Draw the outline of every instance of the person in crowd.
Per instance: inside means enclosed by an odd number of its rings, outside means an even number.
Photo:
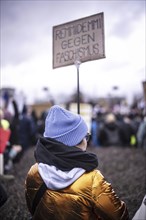
[[[6,130],[10,127],[10,125],[9,121],[4,118],[4,113],[2,109],[0,107],[0,127],[1,127]]]
[[[30,146],[32,146],[32,137],[35,136],[36,131],[36,127],[33,119],[30,112],[30,109],[24,104],[23,108],[22,113],[19,118],[19,138],[20,144],[22,147],[22,149],[20,157],[21,158],[24,153],[27,149],[29,149]]]
[[[93,114],[91,121],[91,140],[90,144],[94,147],[98,147],[100,146],[100,142],[98,136],[99,138],[99,132],[100,126],[102,122],[102,118],[101,120],[102,113],[98,112],[99,113]]]
[[[138,147],[141,148],[143,148],[146,152],[146,116],[144,116],[143,119],[138,128],[137,135]]]
[[[91,145],[95,147],[99,146],[99,142],[97,137],[98,129],[98,125],[95,117],[92,117],[91,122]]]
[[[0,175],[3,175],[4,173],[4,152],[5,152],[9,141],[10,135],[11,132],[9,128],[10,126],[9,122],[5,119],[4,118],[4,113],[2,109],[0,107]]]
[[[36,145],[34,156],[35,154],[36,163],[29,169],[25,182],[25,196],[28,208],[32,216],[32,220],[45,220],[49,219],[54,220],[93,220],[95,219],[102,220],[106,219],[111,220],[128,220],[129,218],[128,211],[126,205],[116,194],[111,184],[107,182],[101,172],[97,169],[98,163],[97,156],[94,154],[87,151],[88,131],[87,125],[81,116],[65,109],[57,105],[53,105],[50,109],[45,121],[44,137],[40,137]]]
[[[118,120],[118,124],[120,128],[120,130],[122,146],[127,147],[132,146],[130,145],[134,145],[135,147],[136,143],[135,130],[131,122],[131,120],[128,115],[123,115],[122,118],[122,120]]]
[[[107,113],[109,114],[105,115],[105,120],[101,126],[99,130],[99,139],[101,146],[121,146],[122,141],[121,140],[121,132],[120,128],[117,123],[116,120],[116,118],[114,114],[112,113]]]
[[[134,114],[129,114],[129,117],[131,121],[131,126],[132,126],[134,130],[134,135],[136,139],[137,137],[137,135],[136,135],[138,131],[138,129],[142,121],[143,117],[141,113],[136,113]]]
[[[10,138],[10,142],[12,146],[14,145],[18,145],[20,144],[19,139],[19,112],[17,103],[15,99],[12,99],[11,101],[14,113],[12,117],[11,116],[10,124],[11,134]]]
[[[38,137],[39,136],[38,129],[39,125],[38,127],[38,117],[35,110],[33,109],[31,108],[33,107],[29,107],[30,110],[29,111],[31,121],[32,125],[32,132],[33,130],[31,138],[31,144],[34,145],[35,145]]]
[[[10,171],[13,167],[13,163],[18,162],[19,155],[22,150],[22,148],[20,144],[19,135],[19,114],[18,107],[17,103],[15,99],[12,98],[8,101],[11,102],[13,108],[14,114],[9,117],[10,129],[11,132],[8,145],[7,146],[6,151],[4,152],[5,170],[6,173]]]
[[[45,120],[47,116],[48,111],[43,111],[40,116],[38,120],[37,126],[38,136],[43,136],[45,125]]]

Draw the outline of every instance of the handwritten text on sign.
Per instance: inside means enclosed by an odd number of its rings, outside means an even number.
[[[94,15],[84,18],[53,27],[53,68],[74,64],[74,62],[78,60],[82,62],[103,58],[105,58],[104,43],[104,26],[103,13],[99,13],[99,14]]]

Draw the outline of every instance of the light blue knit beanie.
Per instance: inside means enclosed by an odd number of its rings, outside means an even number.
[[[55,106],[51,107],[46,118],[45,122],[45,126],[44,137],[52,138],[58,141],[63,143],[68,146],[75,146],[81,142],[86,135],[88,131],[87,125],[86,124],[81,116],[77,114],[75,114],[57,105],[53,105]]]

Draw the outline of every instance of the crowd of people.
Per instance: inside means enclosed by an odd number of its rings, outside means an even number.
[[[142,148],[146,151],[146,117],[144,112],[144,108],[145,107],[141,108],[137,106],[133,108],[124,108],[124,111],[120,111],[120,109],[114,106],[114,108],[110,111],[97,104],[93,108],[91,123],[91,129],[89,132],[91,133],[91,137],[89,145],[95,147],[102,147],[115,146],[128,147],[133,146]],[[4,173],[10,172],[8,171],[13,167],[13,163],[17,163],[21,158],[25,152],[28,148],[35,145],[37,140],[39,136],[43,136],[45,120],[48,110],[47,108],[38,118],[36,113],[32,107],[24,104],[21,113],[19,107],[16,100],[12,99],[5,103],[4,107],[0,109],[0,127],[4,130],[9,130],[8,140],[5,149],[3,153],[4,157]],[[8,105],[12,105],[13,110],[11,113],[8,109]]]
[[[26,150],[35,145],[38,146],[38,140],[43,141],[39,145],[39,150],[43,145],[47,145],[49,140],[54,147],[60,143],[60,147],[71,153],[74,148],[66,148],[62,143],[68,146],[76,146],[84,151],[86,151],[87,144],[85,140],[88,133],[88,128],[79,116],[75,116],[70,112],[57,106],[42,112],[41,116],[38,118],[35,112],[31,107],[24,104],[21,113],[18,109],[17,100],[11,99],[9,100],[13,107],[13,115],[8,109],[8,103],[5,103],[4,107],[0,109],[0,129],[7,132],[5,146],[2,153],[4,157],[4,174],[11,172],[13,165],[21,160]],[[123,113],[119,111],[114,111],[114,109],[106,111],[103,107],[97,105],[93,107],[93,113],[91,121],[91,138],[88,145],[94,147],[108,147],[112,146],[129,147],[134,146],[146,150],[146,122],[145,109],[132,108],[128,111]],[[44,164],[37,168],[41,175],[43,175],[44,181],[46,180],[45,172],[47,160],[44,151],[44,155],[41,159],[42,150],[36,153],[37,147],[35,153],[36,160],[39,164],[44,163]],[[63,163],[59,164],[60,170],[58,174],[53,168],[51,162],[51,171],[53,175],[57,175],[61,173],[66,175],[66,170],[62,169]],[[2,193],[1,204],[7,200],[7,196],[3,190],[2,186],[0,184],[0,189]],[[58,162],[53,164],[58,170]],[[119,200],[120,207],[122,207],[124,203]],[[128,219],[128,214],[126,210],[126,216],[122,219]],[[26,184],[26,193],[29,193],[29,189]],[[71,134],[68,138],[68,129],[70,129]],[[70,116],[72,120],[72,123],[68,122]],[[88,171],[88,168],[83,168],[84,172]],[[28,206],[30,212],[33,213],[33,210]],[[76,186],[76,179],[73,179],[73,182]],[[111,215],[107,212],[101,214]],[[77,151],[72,154],[77,156]],[[92,156],[85,154],[87,158]],[[54,151],[50,153],[55,156]],[[74,130],[77,131],[74,137]],[[79,154],[84,154],[79,150]],[[61,176],[61,181],[65,182]],[[79,125],[82,128],[77,129]],[[76,165],[73,165],[73,171],[74,169]],[[78,123],[77,127],[76,123],[76,119]],[[71,168],[68,172],[72,172]],[[79,123],[81,119],[82,124]],[[57,132],[64,132],[61,134]],[[29,204],[30,200],[26,202]],[[92,160],[95,160],[94,156]],[[53,142],[55,137],[55,142]],[[47,152],[49,157],[49,152]],[[50,160],[53,161],[50,157]],[[91,171],[95,169],[91,169]],[[43,173],[41,173],[41,169]]]
[[[93,114],[91,126],[91,134],[92,138],[91,141],[91,145],[96,147],[103,146],[101,147],[114,146],[128,147],[132,146],[142,148],[146,151],[146,116],[144,107],[142,108],[134,107],[136,108],[130,108],[123,112],[120,112],[120,109],[119,109],[115,111],[113,107],[112,111],[107,111],[98,105],[96,105],[93,109]]]
[[[0,123],[1,131],[3,132],[3,136],[0,137],[4,139],[5,139],[5,146],[3,146],[4,166],[4,173],[8,172],[12,169],[13,163],[18,163],[25,152],[30,146],[34,145],[37,128],[35,122],[35,117],[33,116],[33,112],[30,107],[28,107],[24,104],[22,111],[22,112],[19,111],[17,102],[13,99],[11,99],[8,101],[12,103],[11,104],[13,110],[11,113],[8,109],[8,105],[11,103],[5,103],[4,107],[0,111]],[[7,135],[8,130],[9,132],[9,136],[7,136]]]

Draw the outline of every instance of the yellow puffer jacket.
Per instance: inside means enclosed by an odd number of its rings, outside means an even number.
[[[36,208],[33,218],[33,220],[129,220],[128,213],[125,203],[118,198],[115,193],[110,184],[106,181],[98,169],[93,171],[84,173],[83,175],[72,184],[66,188],[56,191],[51,190],[47,189]],[[37,192],[43,181],[38,171],[38,165],[36,162],[30,169],[27,176],[25,184],[25,194],[28,208],[31,214],[32,212],[32,202]]]

